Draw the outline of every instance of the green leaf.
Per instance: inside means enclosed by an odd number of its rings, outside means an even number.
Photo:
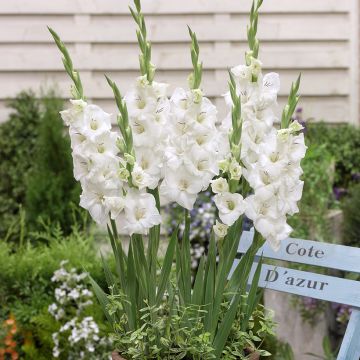
[[[213,314],[213,307],[215,287],[216,265],[216,249],[214,233],[212,233],[211,236],[207,262],[207,269],[206,274],[207,272],[206,280],[205,285],[206,283],[204,302],[204,310],[206,311],[204,319],[204,327],[205,331],[211,331],[211,327]]]
[[[172,266],[176,244],[178,240],[177,237],[178,233],[178,229],[176,229],[173,233],[170,240],[165,256],[161,272],[159,285],[157,293],[156,301],[157,305],[160,304],[166,288],[168,284]]]
[[[198,267],[193,290],[192,299],[191,303],[195,305],[199,305],[199,307],[202,303],[203,298],[204,294],[204,272],[205,260],[204,256],[202,256]]]
[[[263,259],[261,257],[255,271],[254,276],[252,280],[249,292],[247,298],[247,304],[243,322],[241,325],[243,331],[247,331],[248,322],[260,300],[260,296],[258,296],[258,287],[261,271]]]
[[[114,322],[114,317],[110,315],[107,309],[107,307],[109,303],[109,301],[106,294],[92,277],[89,274],[90,281],[93,288],[93,290],[97,298],[106,317],[110,324],[113,326],[115,321]]]

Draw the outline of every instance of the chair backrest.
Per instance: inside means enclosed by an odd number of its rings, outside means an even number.
[[[281,266],[264,264],[263,263],[259,283],[260,287],[279,291],[352,306],[352,313],[337,360],[359,360],[360,356],[360,282],[311,272],[297,270]],[[307,240],[288,238],[282,242],[279,252],[274,252],[267,243],[256,254],[264,258],[304,264],[356,273],[360,273],[360,249],[356,248]],[[246,252],[252,242],[254,233],[250,231],[243,231],[238,250],[239,257]],[[240,259],[235,259],[232,269],[234,271]],[[254,264],[249,281],[250,283],[257,264]]]

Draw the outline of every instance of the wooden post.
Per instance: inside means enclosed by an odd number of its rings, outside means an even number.
[[[360,309],[353,308],[349,323],[347,327],[345,335],[338,355],[337,360],[359,360],[360,348]]]

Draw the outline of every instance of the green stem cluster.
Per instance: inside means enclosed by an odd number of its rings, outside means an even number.
[[[147,39],[147,31],[144,16],[141,11],[141,7],[140,0],[134,0],[135,10],[133,8],[129,7],[132,16],[139,28],[136,31],[138,42],[141,52],[139,56],[140,69],[143,76],[146,75],[148,82],[152,83],[155,73],[155,68],[151,61],[151,43]]]
[[[191,39],[191,57],[193,68],[193,72],[190,74],[189,79],[189,84],[191,89],[197,89],[200,87],[202,76],[202,62],[199,62],[199,55],[200,51],[199,46],[195,32],[194,33],[188,25],[188,29]]]
[[[258,17],[259,13],[259,9],[261,6],[263,2],[263,0],[254,0],[252,4],[250,15],[250,25],[247,26],[247,32],[248,44],[251,52],[251,56],[255,58],[259,57],[258,56],[259,50],[259,41],[256,37],[257,33]],[[247,65],[250,65],[248,57],[246,59]]]
[[[82,84],[79,73],[74,69],[72,61],[67,49],[65,45],[55,31],[49,27],[48,28],[48,29],[52,36],[56,44],[63,56],[62,60],[66,71],[72,80],[74,84],[73,93],[75,99],[84,99],[83,87]]]
[[[298,94],[299,87],[300,85],[301,75],[300,73],[295,83],[293,82],[291,86],[290,92],[287,103],[284,108],[282,113],[281,122],[281,128],[283,129],[288,128],[290,124],[291,118],[295,110],[298,103],[300,97]]]
[[[231,112],[232,126],[232,130],[229,138],[231,151],[237,161],[240,163],[241,145],[242,124],[241,111],[241,96],[237,96],[237,91],[236,82],[233,75],[230,70],[229,73],[230,81],[228,82],[230,91],[231,98],[233,103]]]

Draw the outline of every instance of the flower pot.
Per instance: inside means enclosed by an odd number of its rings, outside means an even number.
[[[123,358],[118,352],[114,351],[113,353],[112,351],[112,360],[127,360]]]
[[[255,352],[251,354],[249,358],[249,360],[258,360],[260,359],[260,355],[257,353]]]

